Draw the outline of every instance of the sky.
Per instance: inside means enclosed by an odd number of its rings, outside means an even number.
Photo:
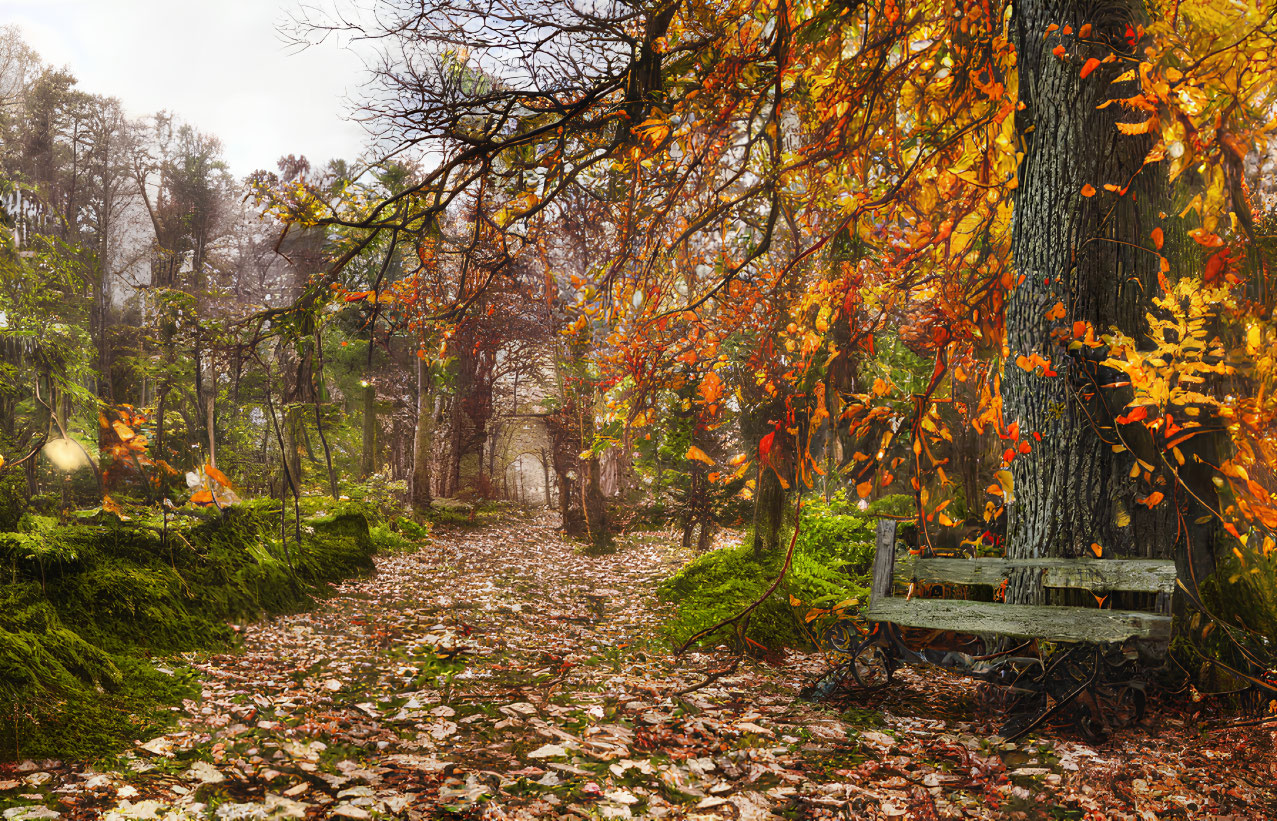
[[[22,28],[25,41],[51,65],[70,68],[83,90],[118,98],[131,115],[142,117],[164,109],[223,142],[225,158],[232,173],[241,177],[261,168],[274,170],[276,159],[285,154],[305,154],[316,167],[334,158],[356,159],[366,136],[362,126],[349,120],[350,97],[358,93],[365,66],[356,54],[329,41],[299,52],[285,41],[276,28],[303,0],[0,0],[0,25],[14,23]]]

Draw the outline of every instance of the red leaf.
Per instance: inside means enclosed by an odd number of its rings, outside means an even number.
[[[769,455],[774,443],[775,432],[773,431],[765,436],[760,440],[758,448],[759,456],[765,463],[769,461]]]
[[[1128,413],[1124,415],[1119,415],[1115,420],[1120,424],[1127,424],[1146,419],[1149,411],[1146,406],[1140,406],[1133,409]]]
[[[1221,274],[1226,270],[1229,262],[1229,249],[1226,248],[1214,254],[1208,259],[1203,276],[1204,282],[1208,285],[1216,285],[1221,278]]]

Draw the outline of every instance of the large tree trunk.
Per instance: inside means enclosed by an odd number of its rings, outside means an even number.
[[[1096,388],[1104,379],[1096,363],[1071,362],[1064,348],[1051,339],[1052,330],[1082,319],[1103,332],[1113,326],[1138,339],[1145,333],[1144,316],[1158,287],[1158,257],[1144,248],[1165,201],[1164,170],[1153,165],[1140,171],[1151,138],[1119,134],[1115,122],[1145,118],[1118,105],[1096,108],[1108,98],[1130,96],[1130,91],[1111,81],[1128,66],[1124,61],[1104,64],[1084,78],[1079,75],[1086,59],[1130,48],[1123,39],[1128,25],[1138,27],[1143,8],[1137,5],[1031,1],[1016,4],[1016,31],[1021,109],[1015,123],[1026,153],[1020,171],[1013,227],[1012,261],[1019,281],[1007,298],[1007,352],[1002,381],[1004,422],[1018,424],[1021,439],[1034,450],[1013,460],[1014,500],[1009,510],[1008,552],[1011,557],[1081,557],[1094,555],[1098,544],[1104,556],[1172,556],[1176,530],[1174,511],[1169,503],[1148,511],[1134,501],[1154,489],[1138,478],[1127,478],[1134,459],[1129,450],[1116,451],[1114,445],[1131,444],[1137,426],[1115,426],[1113,419],[1128,398],[1124,391]],[[1030,573],[1011,579],[1007,602],[1044,603],[1040,574]],[[1017,357],[1035,354],[1049,360],[1058,375],[1028,372],[1016,364]],[[1078,30],[1090,22],[1091,44],[1055,32],[1044,38],[1049,24]],[[1062,319],[1048,320],[1046,314],[1059,302],[1067,311]],[[1103,189],[1105,183],[1131,187],[1123,197]],[[1051,53],[1061,43],[1067,50],[1067,60]],[[1099,192],[1089,198],[1082,193],[1087,184]]]
[[[207,433],[208,463],[216,469],[217,463],[216,438],[216,427],[215,423],[216,411],[216,382],[206,397],[206,411],[205,416]]]
[[[376,445],[377,421],[376,388],[370,381],[364,380],[363,385],[363,410],[362,443],[361,478],[367,478],[376,472]]]
[[[417,390],[417,420],[414,439],[414,446],[411,501],[414,511],[421,513],[428,511],[432,502],[431,489],[431,460],[433,445],[433,436],[435,423],[433,386],[426,363],[419,357],[416,362]]]

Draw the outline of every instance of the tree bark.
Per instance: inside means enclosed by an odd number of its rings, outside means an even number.
[[[415,512],[424,513],[429,510],[432,502],[431,489],[431,460],[433,444],[434,422],[434,401],[433,386],[428,367],[422,358],[417,358],[416,363],[417,391],[417,420],[414,439],[414,447],[411,503]]]
[[[1020,439],[1033,449],[1013,459],[1014,502],[1009,505],[1008,555],[1015,558],[1094,556],[1098,544],[1104,556],[1171,556],[1175,537],[1174,512],[1169,504],[1148,511],[1133,501],[1151,490],[1128,476],[1134,458],[1128,450],[1113,450],[1134,426],[1118,431],[1113,419],[1128,399],[1124,391],[1098,388],[1105,380],[1097,363],[1073,359],[1051,338],[1052,330],[1082,319],[1103,333],[1113,326],[1138,339],[1145,333],[1144,315],[1158,289],[1158,256],[1143,248],[1165,200],[1164,172],[1157,165],[1141,168],[1151,138],[1119,134],[1115,123],[1147,116],[1116,105],[1096,108],[1107,99],[1132,93],[1111,81],[1127,67],[1125,61],[1103,64],[1083,79],[1080,70],[1087,59],[1133,49],[1123,40],[1128,26],[1139,27],[1140,5],[1031,1],[1016,4],[1015,28],[1021,108],[1015,123],[1025,154],[1019,173],[1012,242],[1013,274],[1020,280],[1007,297],[1007,351],[1002,373],[1003,421],[1018,424]],[[1037,574],[1013,576],[1006,597],[1007,602],[1045,603],[1045,594]],[[1015,363],[1018,357],[1036,354],[1050,361],[1057,375],[1026,371]],[[1044,37],[1050,24],[1077,30],[1091,23],[1090,43],[1056,32]],[[1048,320],[1046,315],[1059,302],[1066,308],[1064,319]],[[1123,196],[1103,190],[1104,183],[1129,188]],[[1063,43],[1066,60],[1051,52]],[[1082,192],[1088,184],[1098,192],[1089,198]]]
[[[376,442],[377,424],[376,387],[370,382],[365,380],[363,387],[363,415],[361,476],[366,479],[376,472]]]

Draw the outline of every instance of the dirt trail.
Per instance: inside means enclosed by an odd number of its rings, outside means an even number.
[[[673,696],[724,663],[724,657],[696,654],[675,662],[657,633],[665,608],[654,596],[655,586],[685,559],[663,533],[627,538],[616,555],[584,558],[542,516],[480,530],[443,532],[417,552],[380,557],[374,577],[347,582],[315,610],[248,627],[241,652],[194,660],[204,675],[202,699],[184,704],[178,726],[162,737],[143,741],[112,770],[89,770],[36,761],[0,770],[0,797],[7,821],[40,818],[321,818],[856,818],[1277,818],[1277,767],[1272,728],[1196,736],[1179,719],[1163,715],[1101,747],[1051,738],[1006,745],[988,737],[970,682],[933,670],[905,670],[891,690],[837,706],[802,703],[794,695],[824,660],[796,655],[779,668],[747,659],[737,672],[685,697]]]

